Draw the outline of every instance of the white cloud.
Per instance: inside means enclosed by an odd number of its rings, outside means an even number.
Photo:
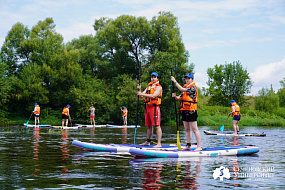
[[[276,92],[281,86],[280,87],[280,82],[284,77],[285,79],[285,56],[280,62],[270,63],[265,65],[257,66],[254,72],[249,74],[253,83],[252,93],[255,94],[262,88],[270,88],[271,84],[273,88]]]
[[[197,87],[201,88],[203,87],[208,88],[208,85],[206,83],[208,80],[208,76],[202,73],[198,72],[194,74],[194,79],[197,86]]]
[[[73,25],[70,27],[61,29],[57,29],[57,32],[61,34],[64,38],[64,43],[69,42],[73,39],[78,38],[82,35],[88,35],[90,34],[95,35],[95,32],[93,27],[93,23],[80,23],[78,24]]]

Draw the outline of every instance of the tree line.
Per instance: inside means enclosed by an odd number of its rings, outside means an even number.
[[[174,71],[174,75],[180,84],[184,84],[183,77],[185,73],[194,73],[194,64],[188,62],[190,56],[183,43],[177,18],[171,12],[160,12],[149,21],[144,17],[136,17],[128,15],[123,15],[113,19],[103,17],[94,21],[95,35],[83,35],[64,44],[62,35],[56,32],[56,26],[52,18],[47,18],[43,21],[40,21],[30,29],[22,23],[16,23],[8,33],[1,48],[0,57],[0,89],[1,93],[0,110],[0,120],[18,116],[29,115],[33,109],[34,103],[38,103],[41,107],[43,114],[59,113],[66,104],[71,104],[71,116],[75,119],[88,119],[88,109],[92,103],[96,109],[96,121],[104,123],[122,123],[120,107],[125,106],[129,108],[129,123],[135,123],[136,95],[138,81],[141,80],[142,88],[146,87],[150,79],[150,73],[156,71],[159,75],[159,79],[163,89],[163,93],[161,110],[163,115],[162,123],[174,119],[173,101],[171,95],[170,66]],[[236,99],[241,104],[245,103],[244,94],[249,93],[252,83],[246,70],[238,60],[232,63],[223,65],[217,65],[213,68],[207,68],[209,89],[203,89],[204,94],[212,96],[208,104],[215,105],[224,105],[232,99]],[[142,121],[144,106],[139,106],[139,115]],[[284,103],[284,85],[279,100]]]

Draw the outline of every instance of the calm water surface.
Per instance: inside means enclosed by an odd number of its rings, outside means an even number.
[[[76,140],[99,143],[134,144],[134,129],[109,129],[105,128],[70,130],[56,130],[44,128],[38,129],[31,128],[27,130],[22,126],[2,126],[0,130],[0,189],[176,189],[224,189],[228,188],[239,189],[285,189],[284,146],[284,138],[285,128],[271,127],[244,127],[240,131],[253,132],[265,132],[267,137],[222,137],[205,135],[202,130],[219,130],[219,127],[199,127],[202,138],[202,147],[209,147],[239,145],[257,145],[261,148],[259,153],[251,156],[211,157],[180,159],[137,159],[128,154],[105,153],[99,152],[88,152],[73,146],[71,141]],[[163,143],[176,143],[176,127],[163,127]],[[230,179],[224,178],[222,182],[220,178],[214,179],[213,174],[214,170],[223,166],[230,171]],[[136,143],[142,143],[146,138],[146,127],[137,129]],[[180,138],[182,143],[186,141],[184,128],[180,127]]]

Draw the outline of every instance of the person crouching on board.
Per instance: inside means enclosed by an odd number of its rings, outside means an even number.
[[[68,119],[70,118],[69,109],[71,107],[68,103],[67,106],[64,107],[62,113],[62,125],[63,127],[65,122],[67,127],[68,125]]]
[[[157,135],[157,145],[153,147],[157,148],[161,147],[162,130],[161,129],[160,125],[161,117],[160,108],[162,93],[162,86],[159,84],[158,73],[154,72],[152,73],[151,74],[151,82],[149,83],[147,88],[142,92],[141,91],[141,86],[139,85],[137,86],[138,90],[137,95],[141,98],[145,97],[145,101],[144,103],[146,108],[145,111],[145,126],[148,126],[147,135],[147,141],[139,145],[150,145],[152,134],[153,136],[153,127],[155,127]]]
[[[171,95],[177,100],[181,100],[180,107],[180,111],[182,111],[182,119],[186,133],[187,145],[185,149],[190,151],[191,145],[191,138],[192,140],[191,130],[191,128],[195,136],[197,143],[197,147],[194,151],[200,151],[202,150],[201,145],[201,137],[197,124],[197,118],[198,116],[197,111],[198,89],[194,81],[194,76],[191,74],[186,74],[184,77],[186,83],[183,87],[179,85],[179,84],[172,75],[171,78],[172,82],[173,81],[176,86],[182,93],[180,96],[176,96],[175,92]]]
[[[240,109],[239,105],[234,101],[236,100],[233,100],[230,102],[232,106],[231,107],[231,111],[228,115],[230,116],[232,113],[233,119],[233,123],[234,133],[232,134],[239,134],[239,129],[238,122],[239,122],[241,117],[240,114]]]
[[[36,102],[34,105],[35,107],[33,113],[34,113],[35,123],[35,127],[37,127],[36,123],[38,122],[38,125],[40,125],[39,116],[40,118],[40,108],[38,104]]]
[[[123,108],[124,109],[120,108],[122,112],[123,122],[124,122],[124,126],[127,126],[127,116],[128,112],[127,107],[123,107]]]
[[[93,104],[91,104],[91,106],[88,111],[90,111],[90,120],[92,126],[92,122],[95,127],[95,109]]]

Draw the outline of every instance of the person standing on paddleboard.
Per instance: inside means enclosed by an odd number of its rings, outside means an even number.
[[[90,120],[92,126],[92,122],[95,127],[95,109],[93,104],[91,104],[91,106],[88,111],[90,111]]]
[[[176,93],[172,93],[172,97],[175,97],[176,100],[181,100],[180,106],[180,110],[182,113],[182,119],[186,133],[187,145],[186,150],[190,150],[191,146],[191,141],[192,137],[191,130],[191,128],[195,136],[197,143],[197,147],[194,151],[198,151],[202,150],[201,145],[201,137],[197,124],[197,118],[198,116],[197,111],[198,89],[194,81],[194,77],[193,74],[186,74],[184,77],[186,83],[183,87],[177,82],[173,76],[171,76],[171,79],[179,90],[183,93],[182,94],[176,97]]]
[[[235,101],[236,100],[233,100],[230,102],[232,106],[231,107],[231,111],[228,115],[230,116],[232,113],[233,119],[233,123],[234,133],[232,134],[239,134],[239,129],[238,122],[239,122],[241,117],[240,114],[240,108]]]
[[[64,107],[62,113],[62,126],[64,126],[64,121],[66,124],[67,127],[68,125],[68,119],[70,118],[69,109],[71,107],[68,103],[67,106]]]
[[[33,113],[34,113],[35,121],[35,127],[37,127],[36,125],[37,121],[39,126],[40,124],[39,118],[40,116],[40,108],[38,104],[36,102],[34,105],[35,107]]]
[[[120,108],[122,112],[123,121],[125,126],[127,126],[127,118],[128,112],[127,107],[123,107],[123,108],[124,109]]]
[[[153,127],[155,127],[157,135],[157,145],[153,147],[161,147],[162,130],[161,129],[160,125],[161,117],[160,108],[162,93],[162,86],[159,84],[158,73],[154,72],[152,73],[151,74],[151,82],[149,83],[147,88],[142,92],[141,91],[141,86],[139,85],[137,86],[138,90],[137,95],[141,98],[145,97],[145,102],[144,100],[145,108],[145,126],[148,126],[147,135],[147,141],[141,144],[142,145],[150,145],[151,141],[151,138],[153,134]]]

